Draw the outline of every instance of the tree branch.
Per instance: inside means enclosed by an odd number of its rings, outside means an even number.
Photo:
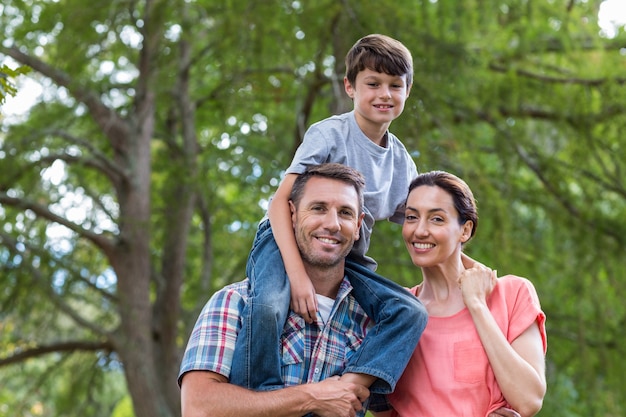
[[[40,345],[33,348],[22,350],[0,359],[0,367],[22,362],[28,359],[39,357],[52,353],[58,353],[80,351],[105,351],[110,352],[114,351],[114,347],[112,343],[108,341],[97,341],[78,340],[74,341],[59,342],[47,345]]]
[[[64,139],[73,144],[75,144],[87,149],[90,153],[94,155],[96,161],[100,163],[91,163],[90,166],[94,167],[103,173],[114,182],[119,182],[119,178],[122,178],[126,176],[124,169],[117,164],[103,152],[98,149],[89,141],[75,136],[66,131],[57,129],[51,129],[47,130],[43,130],[41,133],[45,135],[57,136]]]
[[[593,79],[588,79],[573,77],[556,77],[532,72],[528,70],[518,68],[513,70],[517,75],[547,83],[570,84],[576,84],[588,86],[599,86],[610,82],[614,82],[617,84],[622,85],[626,83],[626,78],[617,77],[611,78],[606,77]],[[501,63],[491,62],[489,65],[489,69],[498,72],[505,73],[510,71],[511,69]]]
[[[25,210],[30,210],[38,216],[66,227],[76,233],[92,242],[109,256],[113,255],[114,245],[111,240],[104,236],[83,228],[79,225],[70,221],[63,217],[54,213],[45,206],[40,204],[35,203],[22,198],[14,197],[9,196],[6,192],[0,190],[0,204],[4,204]]]
[[[8,47],[4,47],[0,45],[0,52],[1,52],[11,57],[21,64],[26,65],[32,68],[36,71],[49,78],[59,86],[65,87],[77,100],[85,104],[89,108],[90,113],[107,137],[114,148],[119,151],[122,151],[126,145],[129,130],[125,121],[113,110],[108,107],[98,98],[98,94],[90,90],[73,83],[67,74],[30,55],[24,53],[18,48],[14,46]]]

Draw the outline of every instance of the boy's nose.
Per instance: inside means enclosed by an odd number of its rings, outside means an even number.
[[[380,97],[386,99],[392,98],[391,97],[390,89],[387,87],[383,87],[380,91]]]

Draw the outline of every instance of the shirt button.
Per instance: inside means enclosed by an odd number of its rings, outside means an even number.
[[[314,372],[315,374],[319,374],[320,373],[320,369],[319,368],[315,368]]]

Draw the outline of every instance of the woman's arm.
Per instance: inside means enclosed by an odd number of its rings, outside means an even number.
[[[491,277],[485,278],[485,270],[478,268],[465,271],[460,280],[464,301],[469,310],[499,386],[507,402],[523,417],[534,416],[541,408],[546,391],[545,368],[545,360],[543,348],[543,343],[538,324],[535,322],[510,344],[505,337],[487,306],[486,295],[490,293],[497,279],[494,272]]]
[[[274,237],[280,251],[291,288],[291,308],[311,324],[316,318],[317,300],[313,286],[305,270],[296,242],[292,224],[289,203],[289,199],[293,185],[298,174],[287,174],[280,184],[269,206],[268,215]]]

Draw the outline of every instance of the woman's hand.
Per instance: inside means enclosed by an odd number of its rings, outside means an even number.
[[[477,303],[486,304],[486,299],[492,291],[496,284],[497,280],[497,272],[479,263],[475,263],[473,267],[464,270],[460,275],[457,281],[461,290],[464,302],[467,307],[470,308]]]
[[[521,415],[514,410],[508,408],[502,407],[498,409],[491,412],[488,416],[489,417],[521,417]]]

